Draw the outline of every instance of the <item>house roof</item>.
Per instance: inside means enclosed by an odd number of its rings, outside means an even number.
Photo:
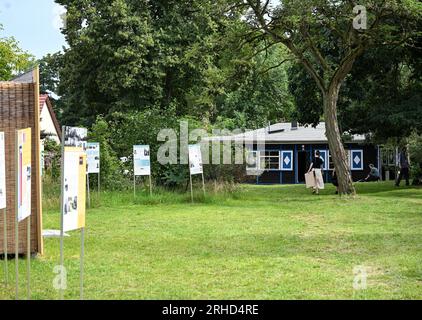
[[[39,100],[40,115],[44,108],[45,107],[47,107],[51,116],[53,122],[58,135],[58,137],[61,141],[61,128],[55,113],[50,99],[48,94],[41,94]]]
[[[216,137],[211,137],[207,139],[213,141],[217,140],[224,141],[238,141],[251,142],[282,143],[286,144],[305,143],[328,143],[328,140],[326,136],[326,127],[324,122],[322,122],[315,127],[298,125],[296,129],[292,128],[292,123],[280,123],[268,126],[268,127],[250,131],[240,134]],[[362,135],[351,135],[351,142],[364,142],[366,137]]]

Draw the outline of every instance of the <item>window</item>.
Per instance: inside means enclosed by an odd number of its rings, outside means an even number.
[[[293,171],[293,151],[282,151],[281,154],[281,170],[284,171]]]
[[[329,150],[328,152],[328,170],[333,170],[335,168],[331,152]]]
[[[359,171],[364,169],[363,150],[351,150],[350,153],[350,162],[351,170],[355,171]]]
[[[327,155],[329,152],[326,150],[317,150],[320,152],[320,156],[323,161],[324,162],[323,167],[324,170],[328,170],[329,168],[329,163],[328,163],[329,161]]]
[[[328,153],[328,168],[325,170],[333,170],[335,167],[331,152],[329,150]],[[350,150],[345,149],[346,154],[347,160],[346,160],[349,165],[349,169],[350,167]]]
[[[261,170],[265,170],[274,171],[280,170],[280,152],[278,151],[262,151],[260,154],[260,166]]]

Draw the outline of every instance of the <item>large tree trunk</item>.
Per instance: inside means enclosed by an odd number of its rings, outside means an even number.
[[[324,113],[326,125],[326,135],[328,140],[330,151],[335,167],[339,185],[339,191],[340,195],[353,195],[356,193],[351,175],[349,164],[347,160],[348,158],[345,149],[341,140],[341,134],[338,123],[337,114],[337,105],[340,87],[340,83],[332,83],[329,88],[328,91],[323,94],[324,109]]]

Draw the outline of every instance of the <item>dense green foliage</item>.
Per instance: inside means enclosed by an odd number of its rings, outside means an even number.
[[[95,121],[97,115],[108,115],[114,112],[144,111],[152,108],[161,113],[172,107],[177,117],[189,116],[210,122],[223,118],[234,119],[237,126],[258,126],[270,120],[274,121],[289,116],[292,105],[287,88],[287,77],[283,68],[273,69],[269,72],[261,72],[272,67],[271,63],[285,54],[279,50],[273,50],[269,60],[263,55],[250,59],[252,52],[248,45],[242,46],[242,38],[236,33],[239,23],[239,16],[223,15],[225,7],[214,1],[178,1],[88,0],[82,1],[58,0],[67,10],[67,28],[63,31],[70,46],[64,53],[60,75],[59,94],[63,101],[63,119],[66,123],[89,125]]]

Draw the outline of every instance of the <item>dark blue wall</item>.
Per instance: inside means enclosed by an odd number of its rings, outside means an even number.
[[[278,151],[289,150],[293,151],[293,156],[294,162],[293,171],[264,171],[261,176],[254,178],[256,180],[250,179],[250,182],[254,182],[260,184],[296,184],[298,181],[298,151],[303,150],[309,152],[309,163],[311,162],[310,155],[314,153],[315,150],[329,150],[328,145],[320,144],[308,144],[290,145],[268,144],[266,146],[266,150],[276,150]],[[378,154],[378,147],[373,145],[353,144],[346,144],[346,149],[359,149],[363,150],[363,160],[364,166],[363,170],[357,171],[352,171],[352,176],[354,181],[360,180],[366,177],[369,171],[369,164],[373,164],[377,167],[379,163]],[[331,182],[331,170],[328,170],[323,173],[325,182]]]

